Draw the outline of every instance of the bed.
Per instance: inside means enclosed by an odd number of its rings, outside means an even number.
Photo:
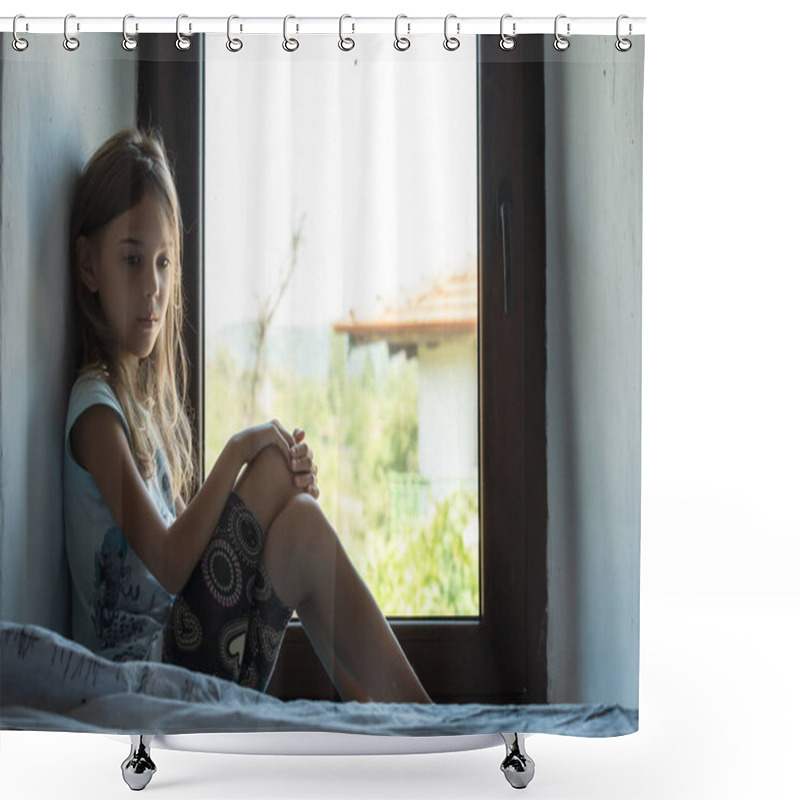
[[[213,752],[309,752],[289,745],[287,735],[315,735],[314,753],[348,752],[351,737],[359,737],[358,752],[401,753],[477,749],[505,742],[507,753],[501,767],[512,785],[530,782],[534,766],[524,749],[524,734],[536,733],[600,737],[627,735],[638,730],[638,711],[615,706],[558,704],[528,705],[369,703],[304,700],[285,701],[218,678],[168,664],[134,661],[119,663],[109,661],[45,626],[0,622],[0,725],[3,729],[105,733],[130,737],[131,750],[123,765],[123,775],[133,788],[143,788],[156,770],[149,752],[151,748],[189,749]]]

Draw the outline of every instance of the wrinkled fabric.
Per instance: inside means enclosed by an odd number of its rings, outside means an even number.
[[[225,680],[172,665],[139,661],[111,662],[49,629],[0,621],[0,729],[162,734],[282,731],[321,731],[381,735],[426,736],[495,733],[507,731],[598,737],[619,736],[638,731],[638,711],[614,705],[521,705],[370,703],[299,700],[283,701]]]

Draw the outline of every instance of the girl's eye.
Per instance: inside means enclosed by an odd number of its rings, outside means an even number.
[[[139,256],[133,255],[123,257],[125,261],[129,266],[137,266],[141,260]],[[169,259],[165,257],[159,260],[159,268],[166,269],[169,265]]]

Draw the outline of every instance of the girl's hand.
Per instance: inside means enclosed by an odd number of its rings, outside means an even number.
[[[244,464],[250,463],[266,446],[275,446],[281,451],[290,467],[293,456],[291,450],[295,443],[293,438],[283,427],[276,418],[267,423],[249,428],[234,435],[231,440],[239,449],[239,453]]]
[[[304,431],[296,428],[293,435],[288,433],[276,418],[268,423],[252,427],[234,435],[232,439],[239,449],[242,460],[246,464],[251,462],[265,446],[276,446],[285,457],[290,470],[295,474],[293,484],[315,497],[319,498],[319,490],[316,481],[317,468],[313,460],[313,454],[307,444],[298,444],[305,436]]]
[[[294,484],[318,499],[320,493],[316,481],[317,467],[313,460],[313,453],[307,444],[299,444],[306,434],[303,430],[296,428],[294,432],[294,440],[297,444],[293,448],[293,457],[289,467],[296,473],[294,477]]]

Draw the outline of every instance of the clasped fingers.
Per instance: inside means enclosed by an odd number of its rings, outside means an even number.
[[[316,466],[311,457],[295,458],[294,457],[291,462],[292,469],[298,471],[312,471],[316,472]]]
[[[313,459],[313,453],[309,447],[303,443],[293,448],[293,457],[291,461],[291,468],[296,474],[294,478],[295,485],[304,489],[317,498],[320,492],[316,484],[317,466]]]
[[[299,462],[304,461],[311,463],[313,462],[313,453],[307,444],[303,443],[301,444],[296,444],[291,447],[291,451],[292,459]]]

